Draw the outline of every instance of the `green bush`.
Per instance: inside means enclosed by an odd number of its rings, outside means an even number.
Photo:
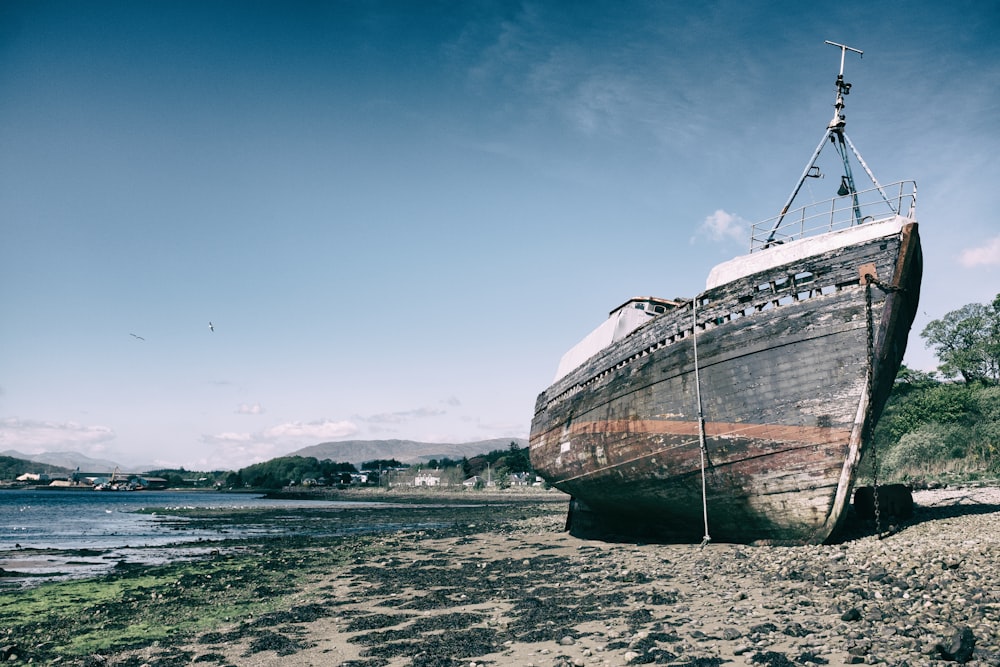
[[[873,478],[872,462],[877,459],[879,482],[921,479],[927,481],[943,477],[971,479],[980,475],[1000,472],[1000,387],[979,384],[931,382],[901,383],[895,387],[876,429],[859,473],[860,480],[869,481]]]
[[[970,414],[974,412],[976,391],[963,384],[936,384],[933,385],[907,389],[906,391],[894,390],[876,430],[876,436],[888,441],[894,442],[925,425],[935,423],[955,423],[968,420]]]
[[[939,466],[955,459],[961,459],[965,457],[967,442],[967,430],[953,424],[927,424],[903,436],[882,455],[881,462],[881,473],[887,477],[896,477],[917,472],[928,472],[929,468]]]

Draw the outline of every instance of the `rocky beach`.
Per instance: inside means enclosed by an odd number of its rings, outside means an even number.
[[[856,522],[839,543],[824,546],[672,545],[584,541],[563,532],[565,503],[555,492],[524,497],[494,495],[488,502],[419,510],[426,526],[337,538],[221,543],[204,561],[153,568],[123,566],[100,585],[115,589],[99,599],[82,598],[66,606],[62,622],[51,609],[28,620],[4,599],[0,616],[0,658],[24,662],[97,665],[341,665],[346,667],[515,665],[556,666],[649,664],[706,665],[1000,665],[1000,489],[991,486],[915,491],[913,516],[880,540],[872,526]],[[57,583],[38,597],[56,601]],[[397,508],[398,520],[414,524],[404,508]],[[120,639],[102,644],[101,637],[113,631]],[[205,521],[233,521],[233,517],[213,516]]]

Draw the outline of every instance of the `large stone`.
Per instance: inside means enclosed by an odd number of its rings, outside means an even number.
[[[891,517],[899,520],[908,518],[912,516],[913,506],[912,494],[910,488],[902,484],[892,484],[877,486],[878,506],[880,515],[883,520]],[[862,519],[875,519],[875,499],[876,491],[875,487],[865,487],[856,488],[854,496],[854,506],[857,516]]]
[[[968,626],[960,628],[955,628],[952,633],[941,642],[936,645],[936,649],[943,659],[953,661],[964,664],[970,660],[974,650],[976,639],[972,631]]]

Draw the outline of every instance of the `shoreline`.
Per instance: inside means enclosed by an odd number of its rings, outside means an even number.
[[[219,542],[217,554],[189,563],[157,567],[123,567],[107,578],[70,585],[46,585],[32,620],[23,615],[31,601],[0,593],[0,626],[22,660],[61,660],[61,664],[102,664],[341,665],[354,667],[456,665],[619,665],[657,662],[679,665],[895,664],[946,665],[949,650],[973,667],[1000,664],[1000,591],[994,574],[1000,555],[1000,487],[964,487],[914,492],[914,516],[888,538],[860,535],[838,544],[800,547],[770,547],[710,543],[706,546],[596,542],[577,539],[565,533],[563,503],[497,494],[478,507],[397,507],[384,510],[386,521],[433,520],[434,526],[315,540],[307,537]],[[303,523],[323,515],[306,511]],[[54,637],[39,646],[36,636]],[[116,591],[105,600],[104,588]]]

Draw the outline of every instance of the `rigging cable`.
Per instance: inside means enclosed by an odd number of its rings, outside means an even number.
[[[704,526],[704,535],[701,545],[702,549],[711,539],[709,532],[707,502],[706,473],[706,447],[705,424],[701,395],[697,342],[697,304],[698,296],[692,300],[693,324],[692,328],[694,364],[699,432],[700,454],[702,496]]]

